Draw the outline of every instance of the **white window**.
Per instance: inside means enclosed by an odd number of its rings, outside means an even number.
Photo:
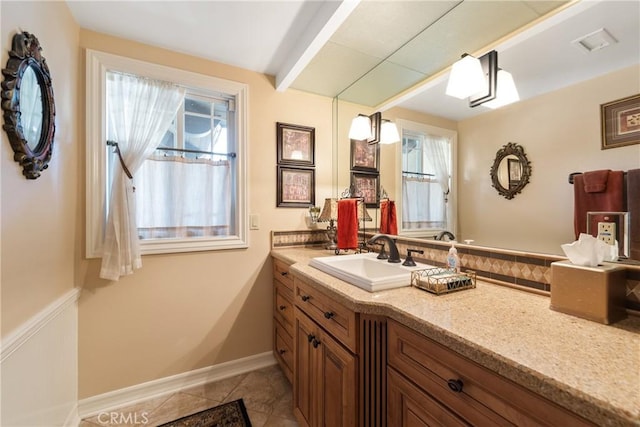
[[[402,151],[399,156],[401,175],[398,192],[402,197],[399,210],[401,211],[399,232],[405,235],[422,236],[432,235],[444,230],[455,232],[456,214],[455,210],[454,161],[456,135],[455,131],[399,120],[402,141],[398,148]]]
[[[119,160],[112,147],[105,143],[109,139],[105,103],[108,77],[113,73],[123,73],[170,82],[184,87],[186,91],[184,102],[158,148],[143,164],[134,177],[138,231],[142,254],[238,248],[247,247],[246,194],[246,113],[247,85],[95,51],[87,50],[87,257],[100,257],[109,200],[108,196],[112,167]]]

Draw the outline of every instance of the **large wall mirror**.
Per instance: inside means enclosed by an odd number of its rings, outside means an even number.
[[[21,32],[13,36],[12,46],[6,68],[2,70],[4,77],[2,84],[2,106],[5,130],[14,153],[14,158],[23,168],[23,175],[28,179],[36,179],[47,166],[51,157],[55,128],[55,108],[51,77],[38,40],[34,35],[27,32]]]

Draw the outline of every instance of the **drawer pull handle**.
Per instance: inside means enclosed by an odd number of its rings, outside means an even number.
[[[314,338],[312,344],[314,348],[316,348],[321,344],[320,341]]]
[[[454,380],[455,379],[449,379],[447,383],[450,389],[455,392],[458,393],[462,392],[463,388],[463,384],[462,380],[458,379]]]
[[[286,306],[284,305],[280,305],[279,307],[279,311],[280,310],[282,311],[286,309]]]
[[[288,272],[281,272],[280,274],[283,276],[287,276],[288,274]]]
[[[286,353],[286,350],[284,349],[280,349],[279,352],[280,355],[282,355]]]
[[[301,298],[303,302],[304,302],[308,301],[311,297],[307,295],[302,295]]]
[[[313,342],[311,341],[315,340],[315,336],[311,334],[309,334],[308,337],[308,342]]]
[[[326,319],[330,319],[334,317],[336,315],[332,312],[326,312],[325,311],[324,316]]]

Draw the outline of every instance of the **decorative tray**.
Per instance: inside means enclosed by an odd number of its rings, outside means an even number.
[[[435,267],[426,269],[413,271],[411,274],[411,285],[437,295],[466,289],[475,288],[476,284],[476,272],[468,270],[463,273],[459,273],[452,269]]]

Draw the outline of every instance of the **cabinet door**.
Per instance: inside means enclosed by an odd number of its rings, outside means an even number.
[[[312,387],[315,387],[317,383],[314,377],[314,351],[313,342],[317,337],[317,326],[296,308],[295,317],[294,356],[293,401],[294,413],[299,423],[303,426],[311,426],[315,425],[314,419],[315,411],[312,404],[314,404]]]
[[[387,414],[388,418],[388,425],[395,427],[421,427],[444,426],[470,426],[428,394],[416,387],[393,369],[389,368],[387,373],[388,377],[388,410]]]
[[[321,333],[319,344],[314,350],[318,358],[316,367],[318,371],[317,400],[320,406],[319,411],[318,426],[327,427],[349,427],[356,426],[357,412],[357,372],[356,357],[349,352],[326,333]]]

